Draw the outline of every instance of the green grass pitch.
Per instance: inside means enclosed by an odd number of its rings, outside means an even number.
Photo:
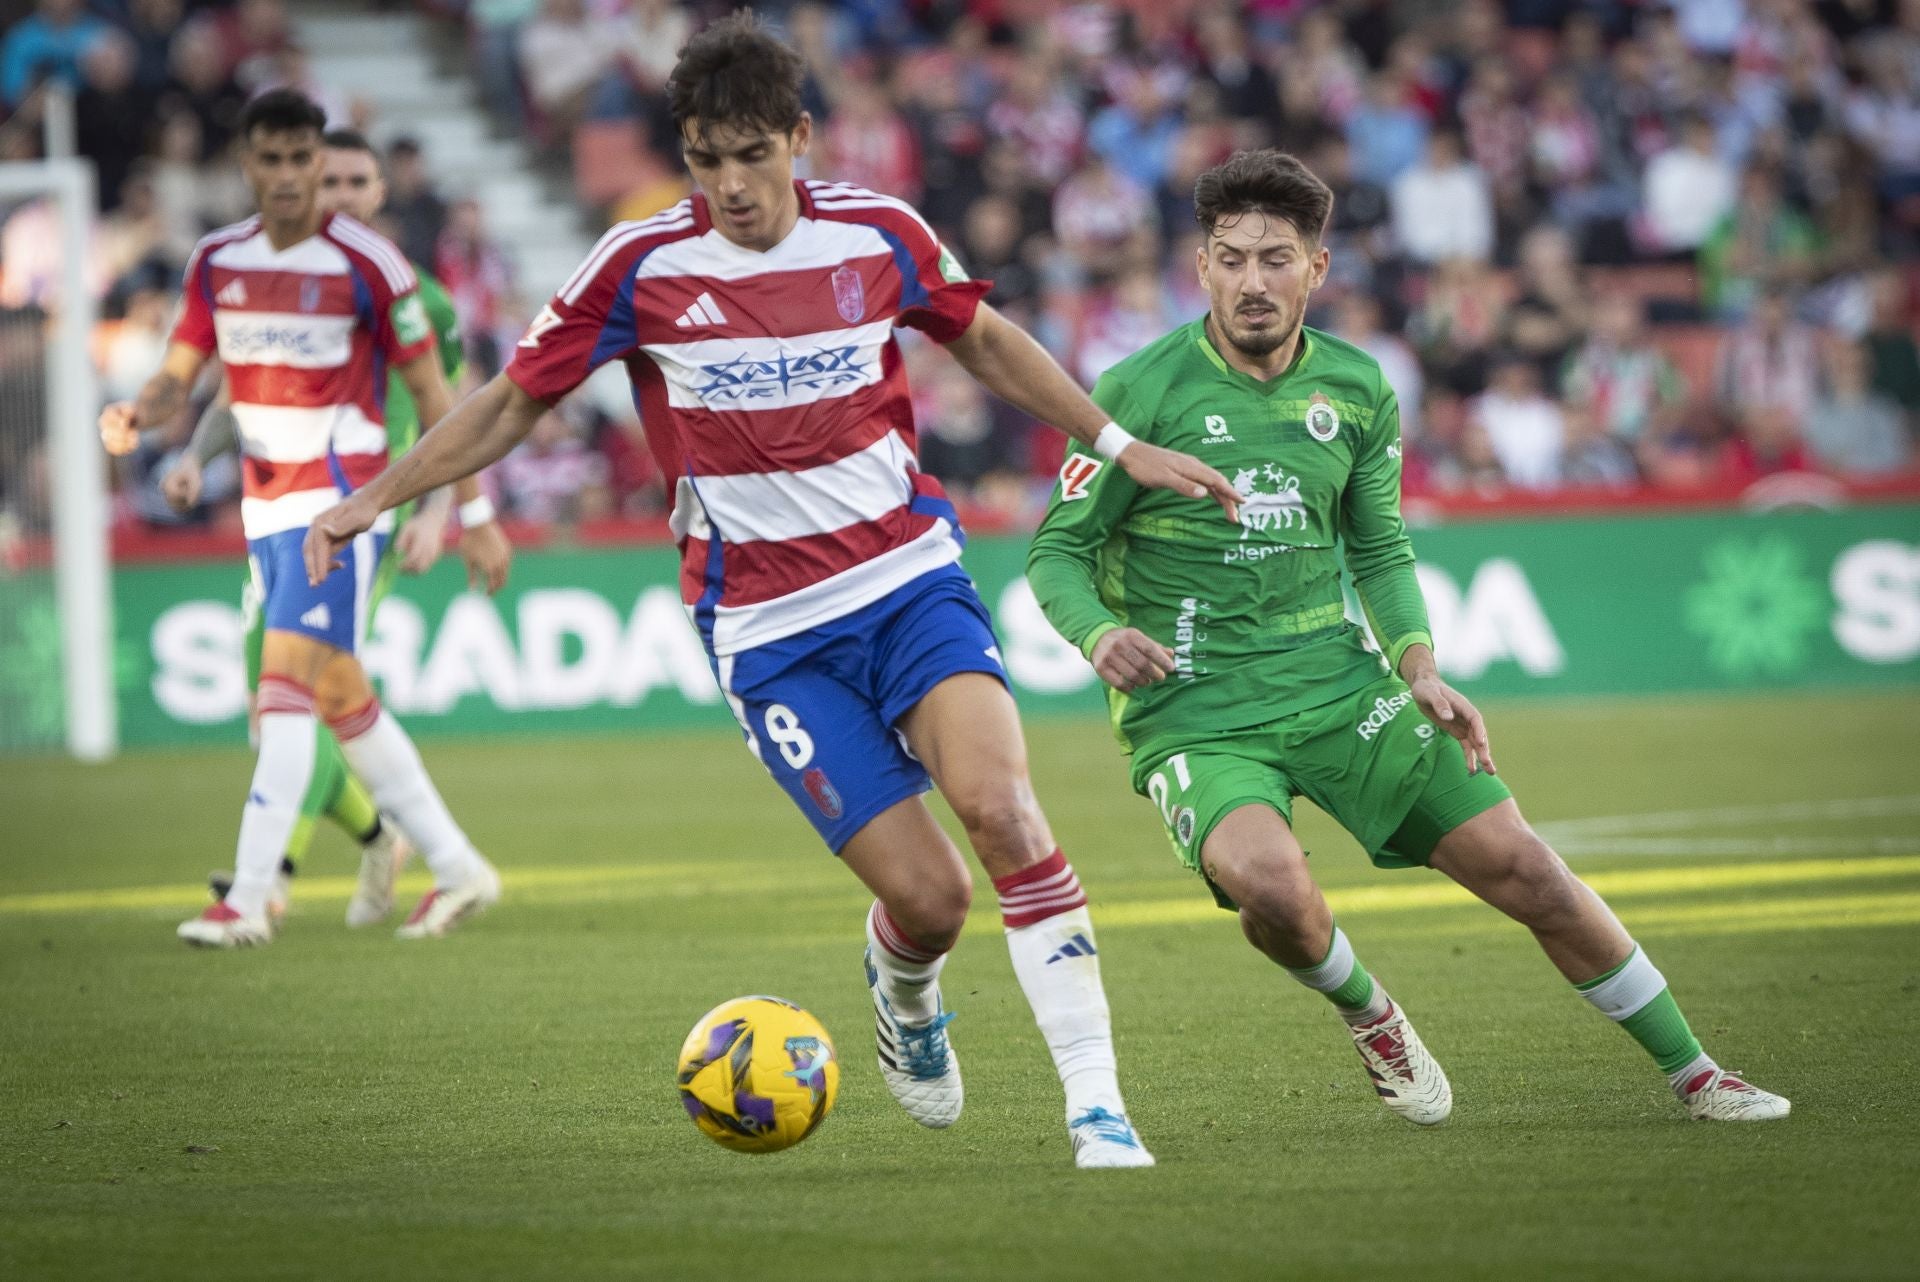
[[[1920,1270],[1920,695],[1882,694],[1500,705],[1490,709],[1496,754],[1529,814],[1607,894],[1665,972],[1710,1051],[1795,1102],[1789,1121],[1749,1128],[1689,1124],[1640,1050],[1568,990],[1521,931],[1422,872],[1376,873],[1347,838],[1302,802],[1301,833],[1361,956],[1408,1010],[1456,1088],[1451,1122],[1419,1132],[1380,1107],[1332,1011],[1255,955],[1169,853],[1148,804],[1125,792],[1120,762],[1097,723],[1047,721],[1028,728],[1041,798],[1091,894],[1129,1104],[1159,1168],[1082,1174],[1071,1168],[1056,1081],[1007,963],[987,887],[945,977],[968,1086],[968,1112],[948,1133],[920,1131],[890,1101],[874,1069],[859,956],[862,895],[726,731],[667,739],[429,744],[426,754],[451,803],[508,879],[502,906],[443,942],[408,944],[340,924],[353,864],[348,843],[329,832],[314,850],[281,941],[249,954],[192,953],[172,937],[208,868],[227,866],[249,766],[244,750],[135,756],[100,770],[40,759],[6,764],[0,796],[0,1278],[52,1278],[1034,1278],[1912,1279]],[[764,1159],[727,1153],[696,1134],[674,1099],[673,1056],[692,1020],[724,997],[773,992],[812,1009],[835,1036],[846,1068],[836,1113],[799,1149]]]

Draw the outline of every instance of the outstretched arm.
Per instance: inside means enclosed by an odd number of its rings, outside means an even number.
[[[201,499],[204,480],[204,467],[214,459],[238,446],[237,424],[232,410],[230,387],[223,381],[215,398],[205,408],[188,443],[162,481],[160,490],[175,511],[186,512],[194,508]]]
[[[380,513],[435,488],[474,473],[497,461],[528,435],[546,408],[502,373],[436,423],[413,448],[371,482],[315,520],[304,543],[306,564],[311,582],[319,584],[334,565],[337,554],[354,536],[370,527]]]
[[[1081,444],[1114,461],[1141,486],[1174,490],[1198,498],[1211,494],[1230,518],[1237,519],[1238,494],[1219,472],[1189,456],[1135,440],[1092,401],[1036,340],[983,302],[963,335],[946,346],[963,367],[990,391],[1036,419],[1056,425]]]
[[[103,443],[110,454],[120,456],[132,453],[139,446],[139,435],[142,430],[167,426],[179,418],[186,408],[188,395],[209,354],[194,345],[176,340],[169,345],[161,367],[147,382],[134,402],[116,402],[104,408],[97,420]]]

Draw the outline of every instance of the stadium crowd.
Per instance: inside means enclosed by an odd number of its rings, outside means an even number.
[[[1300,154],[1335,190],[1331,274],[1308,319],[1378,357],[1402,404],[1406,489],[1413,496],[1737,488],[1784,471],[1866,480],[1913,473],[1920,432],[1920,0],[1332,0],[1157,0],[1111,5],[1042,0],[768,1],[809,65],[808,101],[819,128],[811,171],[915,201],[975,275],[994,279],[993,302],[1033,332],[1083,381],[1205,306],[1194,272],[1193,178],[1237,148],[1278,145]],[[252,92],[300,85],[345,123],[393,137],[396,126],[315,83],[282,0],[1,0],[0,91],[14,119],[0,128],[0,159],[30,158],[38,142],[36,84],[52,76],[75,88],[80,148],[99,164],[101,208],[91,269],[107,315],[96,349],[105,396],[126,397],[159,358],[184,258],[198,234],[248,211],[231,148],[234,118]],[[501,128],[523,134],[580,196],[584,226],[652,213],[684,195],[662,83],[683,38],[726,4],[651,0],[440,0],[423,6],[466,44],[480,97]],[[400,136],[388,147],[388,232],[450,287],[478,376],[488,375],[555,282],[520,280],[474,201],[432,184],[418,144]],[[658,514],[665,497],[623,396],[577,396],[489,477],[508,513],[535,523]],[[908,345],[924,464],[971,504],[1018,521],[1037,513],[1065,442],[987,396],[928,343]],[[31,396],[39,342],[29,319],[52,302],[45,208],[29,204],[7,213],[0,237],[0,382]],[[31,527],[44,521],[45,493],[29,441],[0,451],[0,502]],[[174,523],[152,481],[176,441],[160,440],[131,465],[121,507],[127,519]],[[208,477],[213,520],[238,478]]]

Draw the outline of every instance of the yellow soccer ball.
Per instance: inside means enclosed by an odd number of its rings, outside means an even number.
[[[827,1032],[812,1015],[789,1002],[770,996],[750,996],[727,1001],[698,1020],[680,1051],[677,1080],[681,1101],[698,1129],[724,1147],[742,1152],[769,1153],[788,1148],[810,1135],[831,1110],[837,1093],[840,1063]]]

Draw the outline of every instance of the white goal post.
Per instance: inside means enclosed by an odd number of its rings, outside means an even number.
[[[30,162],[0,163],[0,208],[36,199],[47,199],[55,214],[59,279],[47,347],[45,436],[50,480],[55,602],[59,624],[60,685],[63,694],[65,746],[74,757],[96,762],[112,757],[118,747],[106,471],[95,423],[99,398],[90,349],[97,314],[85,262],[95,210],[95,170],[90,159],[67,157]]]

